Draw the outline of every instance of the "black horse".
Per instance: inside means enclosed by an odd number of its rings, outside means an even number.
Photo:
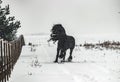
[[[50,36],[51,36],[50,40],[47,41],[50,41],[51,40],[55,42],[58,41],[57,52],[56,58],[54,62],[58,62],[58,57],[61,58],[63,58],[63,63],[65,61],[66,51],[68,49],[70,49],[70,54],[68,60],[69,62],[72,61],[72,53],[75,46],[75,41],[74,37],[70,36],[67,35],[66,32],[64,28],[61,24],[56,24],[56,26],[55,24],[51,30],[51,32],[52,32]]]

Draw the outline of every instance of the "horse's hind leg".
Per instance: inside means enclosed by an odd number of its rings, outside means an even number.
[[[72,55],[73,49],[70,49],[70,55],[68,59],[69,62],[73,61],[72,60]]]
[[[64,56],[62,62],[65,62],[66,51],[64,51]]]

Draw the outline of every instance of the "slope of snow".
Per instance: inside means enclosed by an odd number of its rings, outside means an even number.
[[[29,46],[27,45],[23,47],[21,55],[15,66],[10,79],[9,82],[120,82],[120,51],[118,50],[107,50],[105,49],[101,51],[102,50],[92,49],[86,49],[82,47],[76,47],[73,53],[73,62],[69,63],[70,62],[60,63],[53,63],[54,60],[56,55],[56,47],[57,45],[52,44],[52,41],[49,45],[46,41],[50,38],[46,36],[26,36],[25,39],[27,44],[30,42],[36,45],[34,46]],[[69,54],[69,49],[67,52],[66,60]],[[32,51],[31,52],[31,47],[34,50]]]

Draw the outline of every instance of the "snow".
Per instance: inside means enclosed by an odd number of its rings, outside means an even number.
[[[25,36],[26,46],[23,47],[21,55],[16,64],[13,71],[11,77],[8,82],[120,82],[120,51],[118,50],[102,49],[104,50],[94,49],[86,49],[83,47],[77,47],[74,49],[73,56],[73,62],[69,63],[70,62],[60,63],[53,63],[54,59],[55,61],[56,51],[56,47],[57,45],[50,42],[48,45],[47,41],[49,38],[49,36],[45,36],[44,35],[40,36]],[[30,42],[34,44],[34,46],[30,46],[26,45]],[[66,60],[69,54],[69,49],[67,52]],[[99,41],[99,39],[94,39],[94,43],[95,41]],[[80,41],[78,37],[77,39],[77,43],[79,43],[78,41]],[[91,40],[87,40],[85,41],[89,41]],[[32,52],[31,50],[32,47]]]

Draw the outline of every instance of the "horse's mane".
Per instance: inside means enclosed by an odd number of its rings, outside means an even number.
[[[55,24],[52,29],[52,32],[54,30],[58,31],[58,34],[65,34],[66,36],[66,32],[63,26],[61,25],[63,24]]]
[[[50,40],[47,41],[50,41],[51,40],[55,42],[59,39],[65,37],[67,35],[65,30],[63,26],[61,25],[63,24],[57,24],[53,25],[53,26],[51,30],[51,32],[52,32],[50,36],[51,36]]]

